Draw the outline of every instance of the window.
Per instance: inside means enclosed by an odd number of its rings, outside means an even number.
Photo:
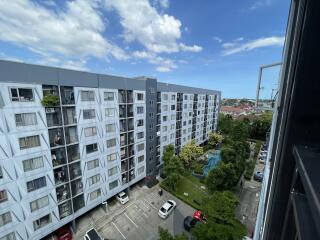
[[[100,182],[100,174],[97,174],[93,176],[88,179],[89,183],[89,187],[90,186],[96,183]]]
[[[107,155],[107,161],[110,162],[115,161],[117,159],[117,155],[118,154],[115,153]]]
[[[15,118],[16,124],[17,127],[26,126],[37,125],[37,120],[36,113],[22,113],[20,114],[15,114]]]
[[[12,88],[10,89],[11,97],[11,101],[16,101],[23,102],[34,101],[33,92],[34,91],[30,88]]]
[[[167,141],[167,136],[163,136],[162,139],[162,141]]]
[[[25,160],[21,163],[23,163],[23,167],[25,173],[26,172],[41,168],[44,166],[43,159],[43,157],[41,156],[39,157],[37,157]]]
[[[7,201],[8,197],[7,199],[7,191],[5,190],[0,190],[0,203]]]
[[[96,127],[88,127],[84,129],[85,138],[86,137],[96,136],[97,135],[97,131]]]
[[[107,140],[107,147],[109,148],[117,146],[116,145],[116,138],[111,139]]]
[[[138,158],[138,163],[140,163],[144,161],[144,155],[140,156]]]
[[[26,183],[27,185],[27,190],[28,192],[32,192],[33,191],[41,188],[46,186],[46,179],[44,176],[33,180]]]
[[[174,114],[172,115],[171,116],[171,120],[176,120],[176,115]]]
[[[138,106],[140,107],[137,107],[137,114],[143,114],[144,112],[144,108],[142,106]]]
[[[12,232],[8,234],[7,234],[0,238],[0,240],[16,240],[15,234],[16,233]]]
[[[184,95],[184,100],[187,100],[188,98],[188,96],[186,95]]]
[[[44,196],[44,197],[38,199],[31,202],[30,201],[30,206],[31,212],[38,210],[49,205],[49,198],[48,196]]]
[[[142,144],[138,144],[137,147],[138,152],[144,150],[144,143],[140,143]]]
[[[95,97],[94,91],[81,91],[81,101],[94,101]]]
[[[170,129],[173,130],[175,129],[175,124],[171,124]]]
[[[10,212],[7,212],[0,215],[0,227],[5,225],[11,222],[12,221],[11,214]]]
[[[113,124],[107,124],[106,127],[106,133],[113,133],[117,130],[116,129],[115,123],[111,123]]]
[[[111,190],[117,187],[118,185],[118,180],[116,180],[109,183],[109,190]]]
[[[47,215],[46,215],[33,222],[34,229],[35,231],[49,224],[50,222],[51,224],[51,215],[49,214]]]
[[[88,154],[98,151],[98,147],[97,143],[93,143],[93,144],[86,145],[86,153]]]
[[[141,132],[137,133],[137,139],[141,139],[144,138],[144,132]]]
[[[187,109],[187,104],[184,104],[184,109]]]
[[[142,174],[144,171],[144,166],[141,167],[137,169],[139,170],[136,171],[138,171],[138,175]]]
[[[95,110],[93,109],[87,109],[83,110],[83,119],[86,120],[91,119],[95,119]]]
[[[152,112],[150,113],[149,114],[150,118],[153,119],[154,117],[154,113]]]
[[[89,170],[99,167],[99,159],[96,159],[88,161],[87,166],[87,170]]]
[[[137,127],[145,126],[144,125],[144,120],[143,119],[139,119],[138,121],[137,119]]]
[[[115,117],[115,108],[106,108],[105,111],[105,116],[108,117]]]
[[[174,96],[173,94],[171,97],[171,100],[175,100],[176,98],[175,94]]]
[[[40,140],[39,135],[35,135],[37,136],[31,136],[19,138],[19,140],[20,150],[36,147],[40,146]]]
[[[96,199],[97,198],[101,196],[101,189],[100,188],[90,193],[90,199],[91,201]]]
[[[110,177],[118,173],[118,168],[116,165],[115,167],[108,169],[108,176]]]
[[[167,131],[167,126],[162,126],[162,131],[165,132]]]
[[[104,100],[107,101],[114,101],[114,92],[104,92]]]
[[[166,122],[167,120],[167,116],[163,116],[163,122]]]
[[[171,105],[171,110],[175,110],[175,105]]]
[[[163,100],[168,100],[168,94],[163,94],[162,96]]]
[[[143,101],[144,99],[144,94],[142,93],[137,93],[137,96],[136,94],[137,98],[138,101]]]

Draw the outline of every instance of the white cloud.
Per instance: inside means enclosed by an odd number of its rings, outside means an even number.
[[[32,51],[42,55],[53,57],[59,57],[65,59],[84,59],[91,56],[99,58],[104,58],[108,56],[112,56],[121,60],[129,58],[124,51],[110,42],[102,35],[105,30],[105,25],[101,15],[96,1],[77,0],[66,2],[64,10],[60,9],[55,11],[30,1],[24,0],[0,0],[0,40],[26,47]]]
[[[219,37],[215,36],[211,38],[213,39],[213,40],[219,43],[222,43],[224,41]]]
[[[262,7],[269,6],[271,5],[271,0],[261,0],[254,2],[249,8],[249,10],[255,10]]]
[[[285,38],[283,37],[272,36],[272,37],[261,38],[249,41],[245,43],[238,43],[234,42],[230,43],[226,43],[222,45],[224,49],[222,53],[223,57],[224,56],[230,55],[242,52],[250,51],[255,49],[260,48],[271,46],[283,46]]]
[[[199,46],[189,46],[179,44],[178,41],[181,37],[181,27],[182,25],[180,21],[174,17],[166,14],[160,14],[155,8],[151,6],[148,0],[136,0],[132,1],[120,0],[105,0],[105,4],[109,10],[116,10],[120,16],[121,20],[120,22],[124,29],[123,37],[127,42],[136,41],[140,42],[149,51],[157,53],[171,53],[181,51],[190,51],[195,52],[199,51]]]
[[[159,56],[155,53],[148,51],[150,52],[144,51],[136,51],[132,54],[134,58],[147,60],[150,64],[158,66],[156,68],[157,71],[162,72],[167,72],[172,71],[172,70],[177,68],[176,64],[171,59],[165,58]]]
[[[162,8],[167,9],[169,6],[169,0],[159,0],[159,3]]]
[[[198,52],[202,51],[202,47],[197,45],[189,46],[186,45],[182,43],[180,43],[179,46],[180,50],[183,51],[194,52]]]

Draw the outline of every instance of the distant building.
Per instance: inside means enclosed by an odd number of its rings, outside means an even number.
[[[220,112],[224,114],[228,114],[234,117],[238,117],[242,115],[247,115],[248,113],[249,112],[245,109],[239,107],[225,106],[221,106],[221,108]]]

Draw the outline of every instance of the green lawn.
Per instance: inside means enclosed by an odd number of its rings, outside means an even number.
[[[174,192],[168,189],[168,188],[165,184],[165,180],[161,183],[161,187],[168,191],[189,205],[197,209],[201,209],[201,205],[202,199],[206,197],[208,193],[207,192],[199,187],[204,185],[204,184],[200,182],[197,178],[191,175],[187,175],[189,176],[182,176],[177,184],[176,191]],[[188,193],[188,196],[185,196],[184,193]]]

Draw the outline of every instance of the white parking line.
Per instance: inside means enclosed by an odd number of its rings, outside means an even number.
[[[141,214],[142,213],[147,219],[148,217],[148,215],[144,212],[145,210],[141,208],[136,205],[135,206],[135,207],[138,211],[139,209]]]
[[[133,223],[131,224],[134,224],[137,229],[138,227],[138,226],[125,212],[124,214],[128,219],[129,220]]]
[[[159,210],[155,207],[149,202],[145,200],[143,201],[146,202],[150,205],[150,206],[156,210]]]
[[[113,221],[112,223],[114,226],[124,239],[127,239],[125,236],[119,229]]]

